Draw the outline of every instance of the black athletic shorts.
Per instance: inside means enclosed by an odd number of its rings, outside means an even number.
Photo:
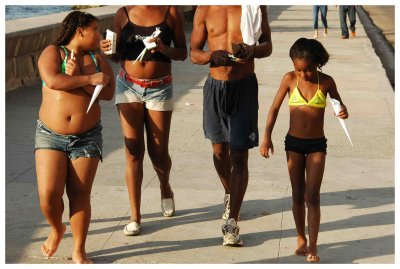
[[[204,86],[203,119],[203,129],[206,138],[210,139],[212,143],[229,143],[232,149],[241,150],[249,149],[258,146],[259,137],[258,132],[258,82],[255,74],[254,74],[239,80],[226,81],[222,80],[217,80],[208,75],[207,79]]]
[[[305,155],[317,152],[322,152],[326,154],[327,152],[327,139],[324,137],[312,139],[307,139],[299,138],[292,136],[288,133],[285,138],[285,151],[290,151],[298,153]]]

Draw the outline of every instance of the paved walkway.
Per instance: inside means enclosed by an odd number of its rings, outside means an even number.
[[[288,127],[288,107],[283,105],[274,131],[275,155],[268,160],[261,158],[256,148],[249,153],[250,181],[241,212],[242,219],[239,223],[244,244],[244,248],[227,248],[221,246],[221,216],[223,209],[223,190],[213,166],[210,142],[204,139],[202,128],[202,89],[207,73],[207,66],[194,66],[189,60],[173,64],[174,88],[177,100],[172,122],[170,149],[172,161],[171,184],[175,193],[177,213],[175,217],[167,219],[161,216],[159,184],[147,155],[145,160],[142,202],[143,233],[135,238],[122,235],[122,228],[128,223],[130,211],[124,177],[124,149],[117,112],[112,102],[102,102],[104,146],[104,162],[99,166],[92,193],[92,220],[87,241],[87,251],[96,263],[304,263],[305,258],[293,256],[296,243],[296,234],[291,209],[291,194],[284,152],[283,140]],[[350,115],[347,123],[354,145],[352,149],[330,107],[327,107],[325,129],[328,140],[328,152],[325,175],[321,191],[322,212],[318,250],[323,263],[394,263],[394,92],[363,28],[358,25],[356,38],[341,41],[338,10],[333,5],[328,11],[329,37],[320,39],[332,57],[323,71],[333,76]],[[40,246],[47,236],[49,229],[39,209],[33,154],[35,125],[41,98],[40,84],[6,93],[6,263],[71,263],[72,239],[67,206],[64,215],[67,232],[54,258],[45,261],[41,256]],[[308,6],[270,6],[269,14],[274,50],[269,58],[256,61],[256,71],[259,81],[259,133],[263,133],[267,112],[284,73],[293,68],[287,51],[298,37],[312,37],[312,9]],[[186,34],[189,41],[190,28]]]
[[[368,14],[374,24],[381,29],[383,34],[394,49],[395,46],[395,31],[394,27],[395,23],[395,10],[392,5],[382,5],[378,6],[374,5],[364,5],[363,8]]]

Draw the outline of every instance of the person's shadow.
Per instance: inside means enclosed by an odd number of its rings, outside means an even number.
[[[221,244],[221,236],[216,237],[208,237],[187,240],[165,241],[158,240],[108,248],[88,254],[98,263],[111,263],[128,257],[195,249],[216,246]],[[394,254],[394,235],[384,235],[373,238],[352,240],[318,245],[318,253],[324,258],[323,263],[353,263],[360,259]],[[356,209],[361,209],[381,206],[394,203],[394,188],[380,188],[378,189],[365,189],[326,193],[321,193],[322,209],[322,214],[329,214],[329,206],[342,205],[351,205]],[[221,218],[221,204],[199,208],[180,210],[176,212],[176,217],[168,219],[147,221],[142,235],[152,234],[176,226],[211,221]],[[344,231],[353,229],[361,232],[368,228],[377,226],[394,224],[394,211],[383,212],[360,215],[341,220],[322,223],[320,227],[320,233],[332,231]],[[264,200],[252,200],[244,201],[240,217],[245,221],[264,217],[267,228],[269,215],[278,214],[291,210],[291,196],[282,199]],[[241,233],[241,237],[245,243],[245,247],[255,247],[271,240],[281,240],[287,238],[296,237],[296,231],[295,227],[288,229],[245,233]],[[293,256],[279,256],[277,258],[253,261],[253,263],[298,263],[305,262],[305,258]],[[124,226],[115,226],[89,232],[91,234],[122,230]],[[143,214],[144,219],[158,217],[160,213]],[[100,219],[91,222],[115,221],[117,219]],[[127,216],[118,220],[128,220]],[[202,261],[193,260],[194,264]],[[370,237],[372,233],[365,233]],[[210,234],[215,234],[213,230]]]

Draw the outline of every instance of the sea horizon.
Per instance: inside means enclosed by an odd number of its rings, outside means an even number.
[[[72,11],[73,5],[5,5],[5,19],[6,21],[18,19],[23,18],[27,18],[46,15],[51,14],[64,12],[68,11]]]

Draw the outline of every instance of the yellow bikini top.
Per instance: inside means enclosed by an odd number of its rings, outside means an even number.
[[[319,108],[325,108],[326,106],[326,98],[322,91],[320,90],[319,85],[319,76],[317,72],[318,82],[318,88],[314,96],[307,102],[303,96],[301,94],[298,88],[298,86],[299,76],[298,78],[296,86],[293,91],[290,97],[288,102],[289,106],[302,106],[302,105],[314,107]]]

